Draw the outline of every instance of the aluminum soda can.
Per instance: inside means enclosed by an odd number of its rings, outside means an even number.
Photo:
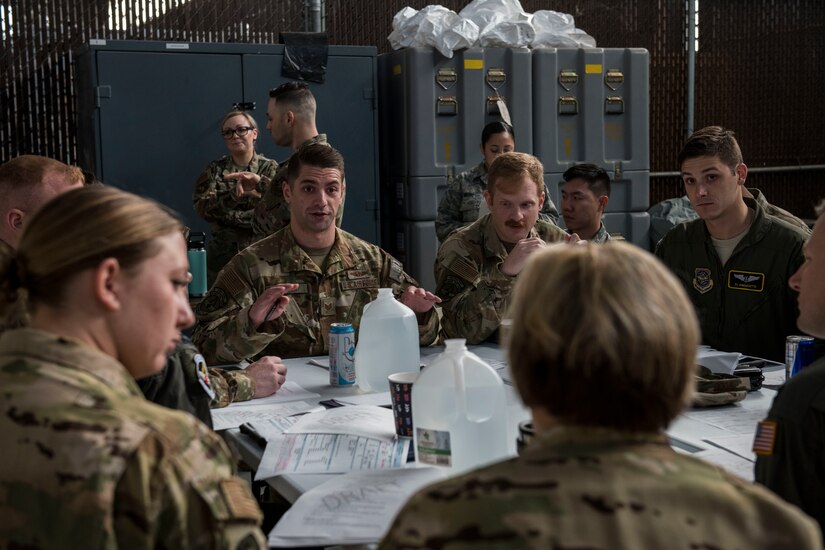
[[[786,380],[797,374],[813,360],[813,344],[814,338],[806,336],[796,335],[791,335],[786,337],[785,362],[785,368]],[[802,352],[800,355],[800,344],[802,344]]]
[[[355,384],[356,380],[354,361],[355,339],[353,326],[349,323],[334,323],[330,326],[329,341],[329,367],[330,385],[335,386],[349,386]]]

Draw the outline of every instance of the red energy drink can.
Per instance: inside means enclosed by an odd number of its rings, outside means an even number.
[[[330,326],[329,341],[329,367],[330,385],[335,386],[349,386],[355,384],[356,380],[354,361],[355,339],[353,326],[349,323],[334,323]]]

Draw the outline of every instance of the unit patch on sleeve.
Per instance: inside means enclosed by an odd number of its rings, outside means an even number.
[[[728,274],[728,288],[739,290],[755,292],[761,292],[764,290],[765,278],[765,274],[761,273],[735,270],[731,270]]]
[[[713,281],[711,277],[711,272],[709,268],[696,268],[693,280],[692,279],[693,287],[702,294],[706,293],[713,288]]]

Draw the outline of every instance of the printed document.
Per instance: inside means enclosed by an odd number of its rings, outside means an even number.
[[[402,470],[384,471],[356,472],[336,477],[305,493],[295,502],[269,534],[269,546],[274,547],[323,546],[343,544],[366,544],[378,542],[383,536],[397,513],[409,497],[422,487],[446,477],[441,470],[434,468],[411,468]]]

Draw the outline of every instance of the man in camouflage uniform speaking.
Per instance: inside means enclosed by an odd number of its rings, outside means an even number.
[[[300,82],[287,82],[270,91],[267,109],[267,127],[274,142],[280,147],[290,147],[294,152],[306,145],[317,143],[327,144],[326,134],[319,134],[316,125],[316,101],[307,84]],[[271,183],[256,206],[252,220],[252,228],[256,239],[262,239],[287,226],[290,218],[290,210],[283,197],[282,186],[287,177],[291,157],[279,165]],[[336,215],[336,223],[340,228],[344,207],[344,198],[342,195],[341,204]]]
[[[511,152],[500,155],[492,164],[488,176],[488,187],[483,196],[491,212],[449,236],[439,250],[435,264],[436,294],[443,299],[443,331],[446,338],[465,338],[469,344],[477,344],[489,338],[496,339],[501,321],[509,302],[509,295],[518,275],[529,256],[550,242],[565,242],[566,233],[550,222],[537,219],[545,198],[542,163],[536,158],[528,154]]]
[[[420,345],[428,345],[437,338],[439,323],[433,305],[440,301],[434,294],[416,287],[416,282],[404,272],[400,263],[378,247],[337,228],[333,222],[345,189],[343,158],[334,148],[320,144],[312,144],[301,148],[290,160],[288,181],[282,188],[291,213],[289,226],[238,254],[220,273],[216,282],[197,309],[198,321],[194,335],[195,342],[210,363],[236,361],[246,358],[268,356],[290,357],[327,354],[330,324],[337,322],[352,323],[357,330],[364,305],[377,297],[379,287],[392,287],[399,299],[417,313]]]

